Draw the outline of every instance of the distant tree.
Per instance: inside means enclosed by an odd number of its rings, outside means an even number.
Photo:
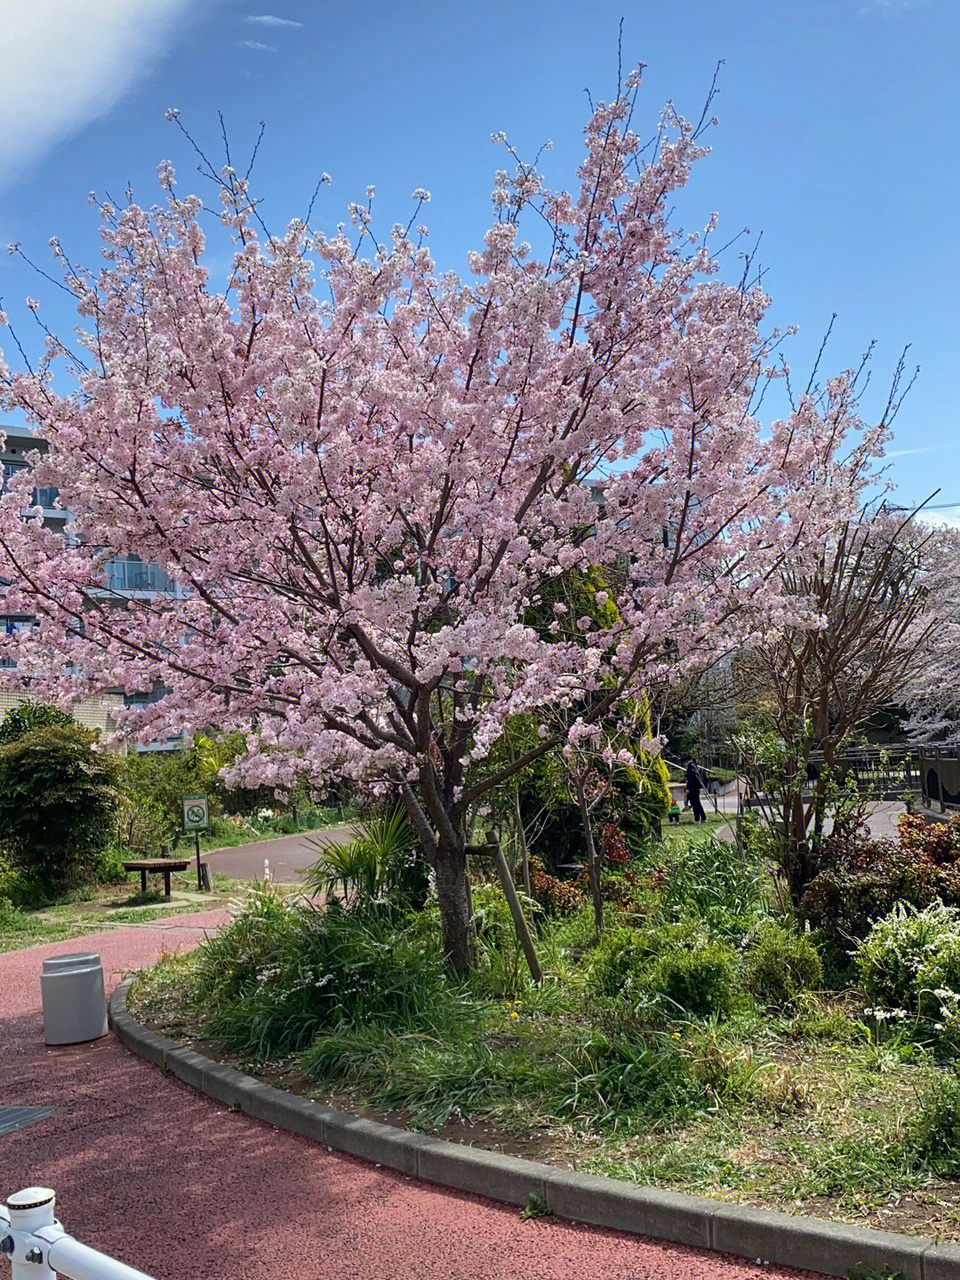
[[[71,716],[54,706],[36,702],[26,701],[8,711],[0,722],[0,747],[13,742],[35,729],[47,726],[71,727],[75,723]]]
[[[907,709],[905,728],[913,740],[960,749],[960,529],[941,528],[925,550],[929,597],[928,610],[936,621],[925,637],[916,661],[911,667],[895,700],[895,705]]]
[[[953,624],[957,604],[941,591],[945,535],[905,516],[866,506],[819,539],[807,539],[800,560],[781,575],[784,590],[799,601],[812,602],[819,625],[787,624],[773,640],[762,642],[740,659],[739,674],[752,689],[757,708],[766,714],[767,728],[741,736],[741,748],[760,790],[772,795],[783,844],[783,872],[795,903],[817,870],[827,812],[841,801],[840,758],[857,733],[882,708],[902,701],[910,688],[921,688],[931,680],[931,649],[944,628]],[[946,535],[946,545],[955,545],[954,535]]]
[[[52,890],[83,882],[94,874],[98,857],[113,834],[118,795],[116,788],[117,760],[112,754],[97,746],[95,735],[77,726],[48,725],[31,730],[0,749],[0,844],[13,866],[40,879]]]

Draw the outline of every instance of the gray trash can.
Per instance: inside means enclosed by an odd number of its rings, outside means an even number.
[[[71,1044],[95,1039],[107,1034],[107,1016],[103,972],[99,953],[79,953],[48,958],[43,961],[41,984],[45,1043],[52,1045]]]

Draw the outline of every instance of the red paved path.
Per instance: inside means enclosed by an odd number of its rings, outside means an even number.
[[[59,1216],[77,1237],[163,1280],[624,1280],[778,1280],[812,1274],[770,1268],[592,1228],[541,1220],[521,1221],[517,1209],[444,1190],[365,1164],[216,1105],[123,1050],[111,1035],[90,1045],[48,1049],[42,1042],[38,975],[44,956],[94,948],[101,953],[110,990],[129,970],[152,962],[163,948],[191,947],[223,915],[209,912],[0,955],[0,1100],[7,1105],[57,1104],[60,1113],[0,1139],[0,1197],[29,1184],[51,1185],[58,1193]]]

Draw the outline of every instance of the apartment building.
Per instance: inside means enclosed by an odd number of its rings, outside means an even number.
[[[133,555],[107,561],[104,574],[103,596],[117,598],[147,598],[161,592],[170,593],[178,590],[163,570]],[[46,450],[46,442],[25,428],[0,425],[4,438],[0,456],[2,464],[2,492],[6,492],[10,481],[18,472],[30,466],[30,454]],[[138,696],[126,697],[117,691],[80,704],[74,711],[74,718],[85,727],[107,733],[115,727],[115,715],[118,710],[144,699]],[[32,506],[41,508],[44,523],[63,532],[64,536],[69,536],[70,512],[57,506],[57,489],[40,487],[32,492]],[[30,616],[3,613],[0,607],[0,626],[8,636],[27,629],[33,624]],[[0,714],[29,698],[29,687],[0,689]],[[164,741],[138,748],[148,750],[177,749],[183,746],[182,734]],[[15,664],[7,660],[0,660],[7,668]]]

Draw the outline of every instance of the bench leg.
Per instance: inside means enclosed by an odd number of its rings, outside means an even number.
[[[147,875],[145,869],[140,869],[141,887],[141,891],[142,895],[146,895],[147,889]]]
[[[164,889],[165,899],[169,901],[171,898],[171,871],[165,868],[163,872],[164,884]]]

